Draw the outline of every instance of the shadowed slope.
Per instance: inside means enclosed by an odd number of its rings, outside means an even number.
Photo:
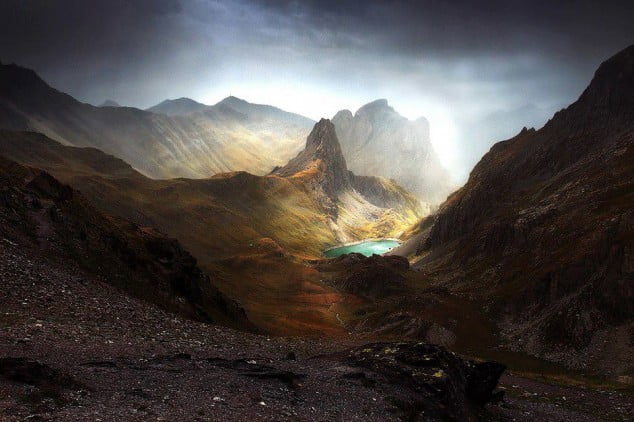
[[[61,262],[72,261],[90,273],[103,278],[107,282],[135,296],[156,304],[166,309],[194,319],[211,322],[217,322],[241,328],[251,328],[243,309],[222,294],[199,268],[194,258],[182,248],[176,240],[167,238],[153,229],[142,227],[122,219],[103,215],[92,207],[81,194],[42,171],[24,167],[0,157],[0,235],[11,243],[16,244],[40,259],[50,259]]]
[[[466,185],[449,198],[425,230],[418,247],[419,267],[434,273],[450,288],[478,295],[498,321],[508,347],[559,361],[573,367],[583,367],[589,363],[617,372],[634,370],[630,358],[634,350],[631,334],[632,323],[634,260],[634,51],[633,45],[603,63],[578,101],[558,113],[540,130],[524,130],[512,139],[496,144],[474,169]]]

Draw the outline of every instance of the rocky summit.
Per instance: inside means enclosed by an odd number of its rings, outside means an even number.
[[[300,173],[309,173],[314,172],[319,174],[318,185],[329,199],[336,200],[339,193],[352,188],[350,175],[332,122],[326,119],[322,119],[314,127],[307,139],[305,149],[302,151],[285,166],[276,170],[272,173],[285,177],[294,176]]]

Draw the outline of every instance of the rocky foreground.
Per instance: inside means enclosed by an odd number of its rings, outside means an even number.
[[[540,382],[507,376],[501,389],[495,389],[504,366],[492,362],[476,363],[464,360],[438,346],[421,343],[376,343],[361,346],[350,340],[287,339],[255,335],[184,319],[129,296],[79,269],[62,266],[2,238],[0,273],[3,285],[0,301],[0,420],[9,421],[26,420],[230,420],[497,420],[596,420],[596,415],[608,416],[608,420],[627,420],[634,415],[626,395],[544,385]],[[503,388],[510,392],[503,401]]]

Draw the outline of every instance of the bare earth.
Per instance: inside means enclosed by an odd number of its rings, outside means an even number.
[[[389,399],[392,386],[366,382],[332,354],[355,345],[353,340],[330,340],[265,337],[186,320],[129,297],[111,286],[74,269],[62,268],[44,259],[32,259],[33,252],[23,250],[5,240],[0,241],[0,274],[3,286],[0,296],[0,358],[5,359],[0,366],[0,417],[2,421],[36,420],[108,421],[113,420],[180,420],[184,421],[227,420],[352,420],[375,421],[398,420],[404,417]],[[508,397],[500,404],[488,405],[482,416],[483,420],[554,421],[633,420],[632,397],[623,393],[551,385],[507,374],[502,382]],[[25,362],[37,361],[47,366],[31,368],[17,378],[1,372],[7,358],[25,358]]]

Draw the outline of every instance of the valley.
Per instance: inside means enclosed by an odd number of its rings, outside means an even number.
[[[581,96],[538,129],[525,128],[514,137],[497,143],[478,162],[463,187],[457,188],[432,148],[427,119],[409,121],[381,100],[316,121],[268,105],[254,104],[231,96],[211,106],[186,98],[166,100],[144,111],[110,102],[95,108],[49,86],[34,72],[16,65],[0,65],[0,272],[3,282],[0,352],[0,417],[16,421],[36,415],[67,420],[122,419],[255,420],[627,420],[634,418],[633,391],[634,149],[634,45],[603,62]]]

